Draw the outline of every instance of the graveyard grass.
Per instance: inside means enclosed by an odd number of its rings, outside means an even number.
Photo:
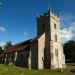
[[[68,73],[69,73],[71,69],[75,69],[75,64],[71,63],[73,64],[67,64],[67,68],[62,71],[64,72],[60,72],[60,70],[54,70],[46,69],[40,70],[30,69],[32,70],[25,68],[17,67],[13,65],[14,66],[3,65],[5,64],[0,64],[0,75],[68,75]]]

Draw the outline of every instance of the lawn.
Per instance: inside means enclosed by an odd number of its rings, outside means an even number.
[[[67,64],[67,68],[62,72],[61,72],[58,70],[54,71],[49,69],[37,70],[33,70],[35,69],[30,70],[25,68],[15,67],[17,66],[12,66],[2,65],[1,63],[0,68],[0,75],[68,75],[68,73],[69,73],[71,69],[75,68],[74,64]]]

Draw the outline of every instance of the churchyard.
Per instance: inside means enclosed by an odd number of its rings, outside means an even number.
[[[71,70],[74,69],[75,69],[75,64],[71,63],[73,64],[67,64],[67,68],[63,70],[57,70],[43,69],[44,70],[31,69],[31,70],[27,68],[23,68],[14,66],[15,65],[9,66],[4,64],[0,64],[0,75],[68,75]],[[61,73],[61,71],[62,71],[62,72]]]

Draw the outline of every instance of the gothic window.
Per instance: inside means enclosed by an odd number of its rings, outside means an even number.
[[[56,30],[56,23],[54,23],[54,27]]]
[[[57,41],[57,35],[55,35],[55,41]]]
[[[55,56],[58,57],[58,49],[55,49]]]

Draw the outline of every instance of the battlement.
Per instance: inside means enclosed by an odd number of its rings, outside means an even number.
[[[55,14],[54,12],[50,11],[50,16],[56,19],[57,20],[59,20],[59,15]]]
[[[39,18],[44,17],[48,15],[48,13],[45,13],[41,15],[36,16]]]
[[[59,20],[59,15],[55,14],[54,12],[50,10],[50,11],[47,12],[39,16],[36,16],[41,19],[42,18],[46,17],[47,16],[55,18],[57,20]]]

